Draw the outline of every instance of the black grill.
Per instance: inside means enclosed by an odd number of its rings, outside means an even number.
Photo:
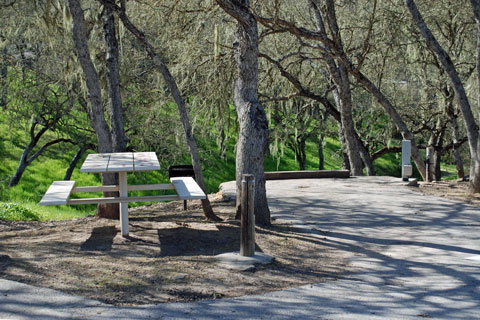
[[[171,165],[169,168],[169,178],[176,177],[191,177],[195,179],[195,174],[192,165]]]
[[[176,177],[191,177],[195,179],[195,174],[192,165],[171,165],[169,168],[169,178]],[[187,210],[187,200],[184,200],[184,210]]]

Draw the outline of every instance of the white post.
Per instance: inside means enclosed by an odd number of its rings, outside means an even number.
[[[411,141],[409,140],[402,140],[402,178],[404,181],[408,181],[408,178],[412,176],[411,155]]]
[[[120,211],[120,220],[121,230],[122,236],[127,236],[129,232],[128,211],[128,202],[121,202],[119,203]],[[120,197],[128,197],[127,184],[127,176],[126,172],[119,172],[119,189]]]

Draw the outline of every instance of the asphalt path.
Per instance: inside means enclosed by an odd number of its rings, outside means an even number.
[[[478,208],[458,202],[421,194],[404,187],[399,179],[388,177],[360,177],[345,179],[310,179],[267,181],[268,199],[273,218],[293,224],[306,236],[342,251],[347,257],[354,272],[336,281],[310,285],[265,294],[228,299],[210,300],[192,303],[170,303],[125,307],[117,307],[51,290],[0,279],[0,319],[294,319],[480,319],[480,212]],[[223,192],[227,195],[234,193],[234,182],[222,184]]]

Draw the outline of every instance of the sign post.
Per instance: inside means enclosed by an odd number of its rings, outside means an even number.
[[[413,173],[413,170],[411,164],[411,141],[409,140],[402,140],[402,177],[403,181],[408,181],[409,177],[411,177]]]

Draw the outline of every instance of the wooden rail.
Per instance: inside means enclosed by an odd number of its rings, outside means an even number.
[[[265,172],[265,176],[266,180],[294,179],[322,178],[350,178],[350,171],[348,170],[306,170],[304,171],[283,171],[269,172]]]
[[[146,202],[167,201],[180,200],[179,195],[163,195],[159,196],[148,196],[126,197],[114,197],[92,198],[68,199],[66,204],[70,205],[89,204],[109,203],[132,202]]]

